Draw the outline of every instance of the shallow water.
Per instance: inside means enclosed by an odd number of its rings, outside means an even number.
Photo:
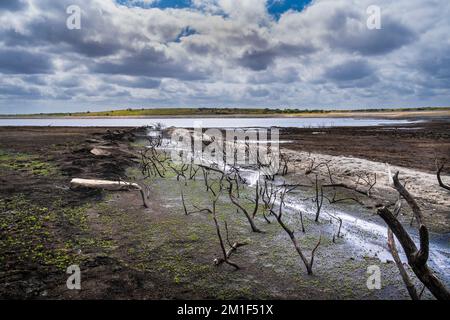
[[[327,218],[327,213],[330,213],[334,216],[342,219],[342,226],[341,233],[346,244],[352,246],[352,253],[360,258],[365,257],[373,257],[378,259],[383,263],[394,261],[387,245],[387,228],[381,220],[380,223],[367,219],[362,215],[354,212],[350,209],[344,212],[344,206],[335,209],[323,208],[321,214],[322,219]],[[441,279],[448,284],[450,284],[450,234],[442,234],[430,233],[430,251],[429,266],[436,271]],[[301,210],[307,216],[314,217],[315,213],[304,201],[299,201],[292,197],[286,198],[286,204],[291,214]],[[409,233],[418,246],[419,244],[419,236],[416,228],[413,228],[408,225],[403,226]],[[397,246],[401,258],[404,263],[407,263],[407,259],[400,245],[397,240]],[[337,230],[338,226],[336,224],[333,228]]]
[[[340,204],[333,207],[324,206],[321,211],[321,219],[329,219],[329,214],[342,220],[342,224],[341,233],[343,237],[345,245],[349,246],[349,254],[354,255],[358,258],[369,257],[377,258],[383,263],[394,261],[387,245],[387,227],[380,218],[379,223],[367,218],[360,212],[362,209],[357,212],[350,206]],[[429,266],[437,272],[439,277],[446,283],[450,285],[450,233],[442,234],[430,233],[430,251]],[[286,218],[288,223],[295,223],[296,216],[300,210],[303,214],[310,219],[315,219],[315,208],[310,201],[298,200],[305,197],[301,192],[296,192],[288,195],[285,199],[286,213]],[[259,173],[254,170],[246,169],[241,171],[242,176],[246,179],[249,186],[255,186]],[[409,233],[418,246],[419,244],[419,237],[417,229],[404,224],[404,227]],[[339,222],[332,220],[334,222],[324,231],[333,234],[337,232]],[[402,261],[406,263],[407,259],[397,241],[397,246]],[[279,185],[286,182],[284,178],[278,177],[275,183]]]
[[[263,127],[289,127],[308,128],[333,127],[344,126],[348,127],[365,126],[399,125],[411,123],[411,121],[403,120],[368,119],[346,118],[119,118],[81,118],[77,119],[73,118],[54,118],[45,119],[41,118],[29,119],[24,118],[22,119],[0,119],[0,126],[51,126],[58,127],[62,126],[85,127],[131,127],[150,126],[160,122],[166,127],[172,127],[189,128],[197,126],[204,128],[240,128]]]

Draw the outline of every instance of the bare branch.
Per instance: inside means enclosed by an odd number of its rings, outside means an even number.
[[[427,262],[429,254],[429,235],[426,226],[424,225],[421,211],[415,200],[402,184],[400,182],[398,178],[399,174],[398,171],[393,178],[394,182],[394,186],[402,197],[406,200],[408,204],[412,209],[417,222],[418,222],[420,239],[420,249],[418,249],[408,233],[407,232],[394,214],[390,210],[385,207],[378,210],[378,213],[395,235],[399,241],[406,255],[409,264],[416,275],[419,279],[430,291],[437,299],[444,300],[450,300],[450,293],[436,276],[432,272],[427,265]]]
[[[450,186],[445,184],[442,179],[441,176],[441,174],[445,167],[445,163],[444,163],[439,166],[436,160],[437,172],[437,179],[440,186],[445,189],[450,191]]]
[[[405,284],[410,295],[413,300],[418,300],[420,299],[415,287],[410,278],[404,267],[404,266],[399,256],[396,246],[394,236],[391,229],[389,227],[388,229],[388,246],[392,255],[393,258],[400,272],[400,274]]]

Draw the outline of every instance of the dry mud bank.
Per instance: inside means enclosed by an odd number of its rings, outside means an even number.
[[[2,161],[0,168],[0,238],[0,297],[39,299],[58,298],[101,299],[159,299],[163,298],[238,299],[260,298],[293,299],[404,299],[408,296],[395,265],[380,258],[383,238],[353,228],[355,215],[370,223],[377,223],[373,213],[384,191],[375,191],[375,200],[363,207],[345,203],[325,209],[346,213],[352,217],[344,222],[344,237],[332,241],[337,226],[324,216],[317,225],[309,215],[305,216],[306,234],[299,232],[298,208],[307,212],[314,210],[312,202],[301,201],[291,210],[289,222],[308,254],[322,233],[323,241],[317,253],[313,276],[308,276],[288,238],[276,223],[267,224],[259,214],[256,222],[266,233],[252,234],[244,217],[223,197],[218,204],[218,215],[221,225],[226,220],[230,228],[230,238],[249,243],[233,256],[233,261],[240,265],[242,270],[235,271],[227,266],[214,267],[213,260],[221,253],[211,216],[201,213],[185,216],[180,199],[180,184],[174,175],[148,180],[151,190],[148,209],[143,207],[139,194],[130,192],[71,191],[68,187],[71,177],[113,179],[138,175],[136,152],[141,145],[138,132],[126,133],[114,129],[86,128],[0,128],[0,146]],[[187,203],[208,206],[203,183],[200,177],[184,186]],[[334,159],[338,178],[345,177],[347,173],[338,171],[341,165],[353,165],[349,170],[371,167],[383,172],[383,163],[379,168],[366,160],[348,159],[347,151],[343,151]],[[69,291],[66,287],[66,267],[72,264],[79,264],[82,272],[82,291]],[[367,290],[367,267],[371,265],[378,265],[382,272],[382,290]],[[299,157],[300,162],[293,161],[292,166],[302,166],[311,155],[300,153],[296,143],[287,146],[293,157]],[[443,208],[436,225],[436,232],[449,231]],[[401,165],[411,154],[410,148],[406,148],[391,165]],[[448,138],[435,135],[430,138],[435,145],[448,146]],[[436,191],[435,206],[448,206],[445,197]],[[313,157],[326,159],[331,143],[325,148],[317,151]],[[424,172],[415,178],[431,184],[431,172]],[[95,147],[109,151],[107,156],[95,156],[90,151]],[[374,243],[361,248],[354,244],[359,241]],[[306,197],[311,190],[304,190],[298,198]],[[312,137],[320,136],[311,131],[305,131]],[[293,133],[286,140],[297,140]],[[415,174],[423,171],[415,165]],[[289,179],[297,179],[296,174],[290,174]],[[375,224],[361,224],[370,229]]]

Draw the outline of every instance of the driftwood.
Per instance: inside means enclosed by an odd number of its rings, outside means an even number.
[[[96,156],[103,157],[111,156],[111,152],[108,151],[102,148],[94,148],[89,152],[92,154]]]
[[[121,181],[98,180],[94,179],[80,179],[76,178],[71,180],[71,189],[84,188],[99,189],[111,191],[124,191],[139,190],[142,188],[138,184]]]
[[[95,179],[80,179],[76,178],[71,180],[70,187],[72,190],[76,190],[82,188],[96,189],[100,190],[115,191],[139,191],[141,195],[143,201],[144,207],[148,208],[146,200],[146,196],[144,191],[137,183],[133,183],[122,181],[97,180]]]
[[[418,248],[407,232],[394,214],[386,207],[379,209],[378,213],[395,235],[399,241],[406,255],[409,264],[416,275],[419,279],[438,300],[450,300],[450,293],[441,282],[433,273],[427,265],[429,254],[429,235],[428,230],[424,223],[421,210],[416,201],[400,182],[398,176],[398,172],[393,178],[395,188],[406,201],[412,210],[418,225],[420,240],[420,248]]]

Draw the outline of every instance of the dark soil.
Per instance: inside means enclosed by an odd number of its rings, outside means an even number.
[[[431,121],[411,125],[395,126],[329,128],[319,129],[303,129],[297,128],[281,129],[281,139],[293,141],[282,146],[294,150],[334,155],[351,156],[374,161],[432,172],[436,171],[435,162],[435,157],[450,159],[450,121]],[[450,173],[450,166],[447,166],[447,173]]]
[[[238,274],[224,266],[217,268],[213,266],[212,260],[219,250],[214,229],[208,216],[189,217],[182,214],[177,189],[179,183],[155,184],[149,202],[151,208],[143,209],[137,193],[113,193],[84,190],[73,191],[68,188],[71,178],[117,179],[126,175],[126,171],[136,166],[134,142],[141,134],[140,130],[95,128],[9,128],[0,128],[0,154],[5,163],[0,164],[0,298],[29,299],[210,299],[214,298],[229,299],[267,298],[284,299],[311,299],[406,298],[407,294],[392,263],[383,265],[387,274],[386,288],[379,292],[368,292],[365,286],[366,266],[374,262],[369,259],[355,262],[331,251],[320,253],[317,262],[318,274],[313,277],[306,276],[289,242],[284,247],[275,247],[276,232],[268,241],[265,235],[250,235],[246,223],[235,222],[240,237],[252,237],[252,244],[242,249],[245,254],[235,256],[234,261],[246,267]],[[338,155],[348,155],[426,170],[434,171],[434,149],[445,155],[450,154],[450,128],[448,123],[421,124],[424,129],[405,130],[386,128],[287,129],[282,131],[283,139],[295,141],[285,147]],[[82,291],[69,291],[66,286],[66,267],[72,264],[79,264],[82,271]],[[112,155],[99,157],[90,153],[91,149],[99,146],[108,148]],[[313,246],[317,239],[304,238],[305,246]],[[201,197],[202,193],[193,187],[194,196]],[[276,225],[265,226],[268,231],[278,229]],[[34,161],[34,167],[23,165]],[[312,134],[319,131],[326,134]],[[326,259],[338,259],[331,262]]]

